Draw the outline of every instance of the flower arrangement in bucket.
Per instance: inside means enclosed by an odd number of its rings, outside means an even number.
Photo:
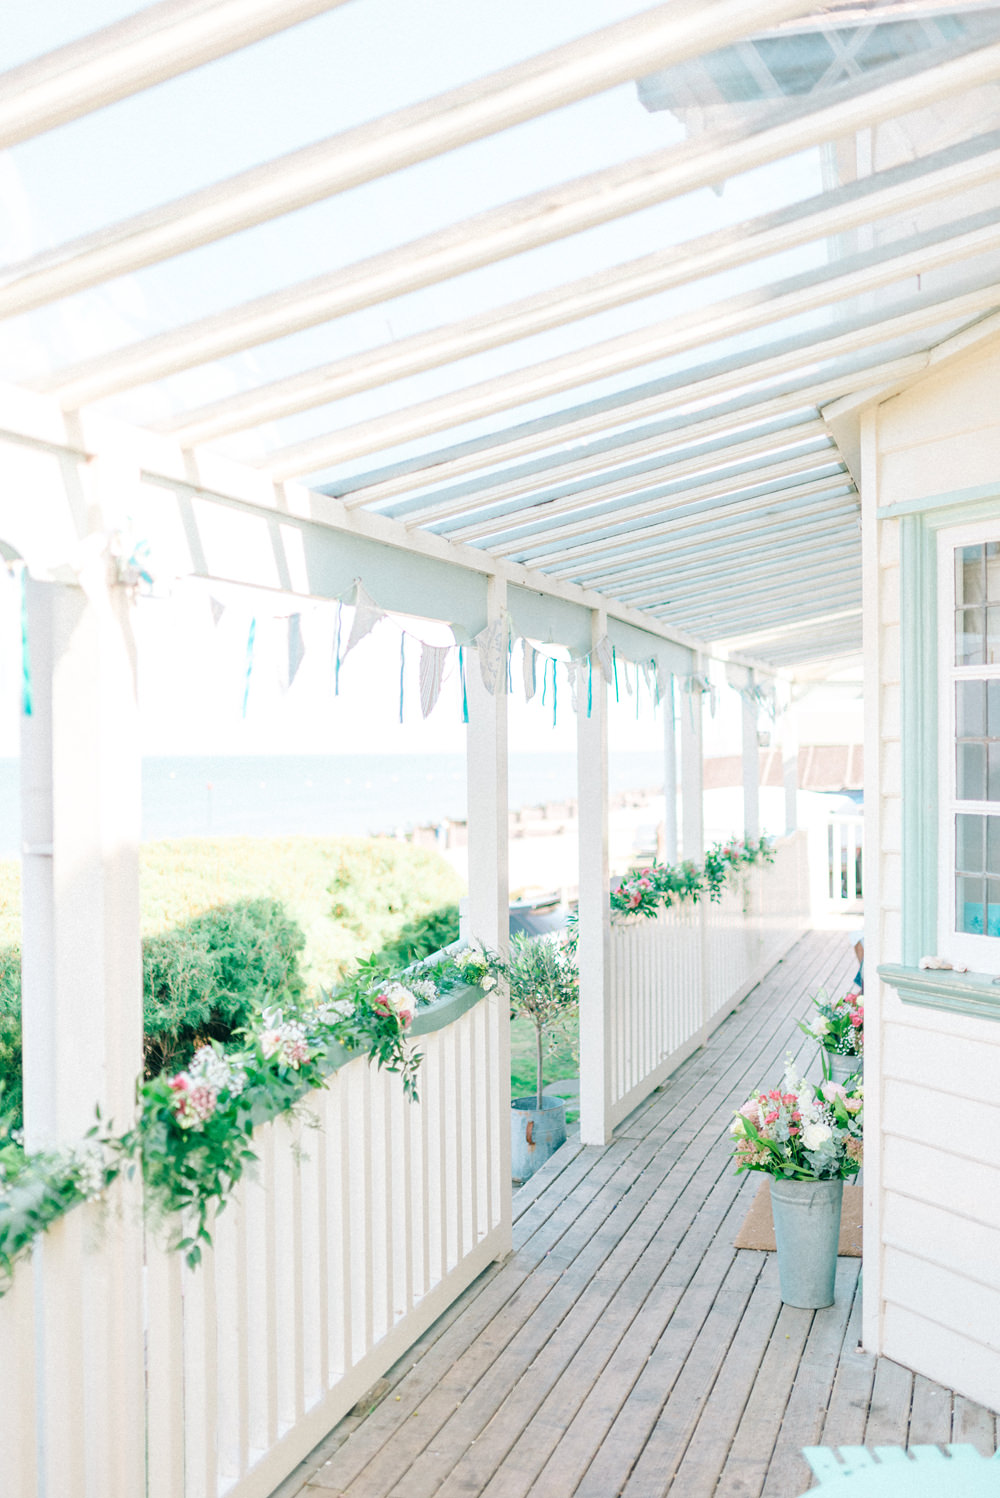
[[[815,1019],[800,1022],[800,1027],[806,1035],[818,1042],[821,1049],[824,1076],[840,1082],[863,1070],[864,1024],[863,995],[850,991],[835,999],[829,999],[825,991],[821,991],[811,1000],[817,1011]]]
[[[863,1089],[858,1079],[850,1087],[826,1078],[817,1086],[796,1075],[790,1058],[780,1087],[767,1092],[756,1091],[737,1113],[731,1126],[737,1171],[759,1171],[769,1176],[782,1301],[793,1306],[818,1308],[832,1304],[844,1181],[857,1175],[863,1160]]]

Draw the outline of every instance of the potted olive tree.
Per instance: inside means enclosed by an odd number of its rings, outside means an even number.
[[[514,935],[508,959],[491,958],[488,963],[494,975],[507,984],[512,1018],[523,1015],[535,1029],[536,1086],[533,1095],[512,1099],[512,1177],[523,1182],[566,1140],[565,1104],[562,1099],[543,1094],[546,1044],[552,1040],[553,1031],[577,1012],[579,985],[578,971],[570,950],[550,938]]]

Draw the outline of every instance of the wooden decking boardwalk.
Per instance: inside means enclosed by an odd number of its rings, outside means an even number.
[[[795,1026],[817,988],[844,989],[853,973],[853,956],[840,932],[815,932],[805,936],[694,1057],[626,1121],[606,1148],[569,1143],[515,1196],[514,1254],[484,1274],[373,1391],[372,1406],[343,1420],[273,1498],[661,1498],[794,1498],[812,1481],[799,1450],[803,1445],[969,1441],[992,1454],[997,1434],[994,1415],[885,1359],[860,1352],[859,1260],[840,1259],[835,1306],[813,1313],[780,1304],[774,1255],[731,1246],[758,1183],[733,1172],[727,1126],[752,1087],[778,1080],[788,1049],[808,1060],[812,1049]]]

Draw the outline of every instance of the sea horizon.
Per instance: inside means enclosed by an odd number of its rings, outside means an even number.
[[[142,841],[188,836],[391,835],[419,826],[466,820],[466,757],[462,754],[312,754],[284,755],[180,755],[143,757]],[[521,753],[509,755],[508,792],[511,809],[573,799],[576,794],[576,755],[570,752]],[[609,758],[610,793],[662,788],[664,758],[654,751],[614,752]],[[15,856],[20,848],[19,760],[0,758],[0,856]]]

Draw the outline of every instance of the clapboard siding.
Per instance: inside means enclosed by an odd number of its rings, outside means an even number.
[[[883,1189],[888,1189],[886,1182],[894,1182],[893,1189],[900,1190],[918,1199],[987,1225],[1000,1228],[1000,1170],[960,1158],[933,1147],[890,1133],[885,1136],[882,1147]]]
[[[922,1258],[952,1270],[993,1290],[1000,1290],[1000,1228],[987,1225],[945,1209],[887,1190],[884,1199],[883,1237],[886,1245],[903,1251],[916,1253]]]
[[[949,1153],[961,1159],[992,1166],[996,1158],[996,1142],[1000,1135],[1000,1106],[986,1104],[979,1099],[936,1093],[932,1104],[926,1087],[907,1082],[886,1080],[883,1107],[886,1130]]]
[[[969,1398],[988,1405],[995,1399],[1000,1382],[1000,1355],[987,1347],[977,1338],[968,1337],[921,1314],[889,1302],[884,1312],[885,1340],[893,1347],[895,1360],[911,1368],[917,1368],[930,1362],[941,1371],[938,1380],[964,1390]]]
[[[1000,1172],[995,1142],[1000,1135],[1000,1027],[978,1019],[904,1005],[870,973],[867,996],[870,1043],[867,1083],[879,1093],[872,1110],[881,1137],[868,1143],[882,1247],[881,1263],[866,1258],[866,1296],[875,1298],[879,1312],[865,1323],[878,1328],[878,1350],[924,1375],[995,1406],[1000,1399],[1000,1353],[994,1328],[1000,1325]],[[1000,435],[995,394],[1000,378],[1000,339],[984,350],[961,356],[874,409],[866,470],[862,475],[863,503],[871,509],[996,483],[1000,494]],[[869,683],[878,682],[878,754],[869,756],[868,797],[877,798],[879,830],[877,875],[878,909],[868,911],[871,948],[880,963],[900,962],[903,892],[907,871],[901,866],[902,792],[900,601],[907,582],[900,575],[900,522],[887,518],[869,529],[867,546],[877,548],[878,577],[876,623],[867,640]],[[921,684],[902,683],[902,701]]]
[[[918,1023],[887,1023],[883,1045],[883,1075],[948,1094],[955,1098],[967,1098],[993,1104],[1000,1098],[1000,1033],[989,1032],[985,1038],[972,1033],[960,1035],[949,1033],[954,1016],[938,1011],[925,1011]],[[964,1021],[972,1031],[984,1028],[975,1021]]]
[[[887,1246],[883,1258],[883,1283],[886,1301],[911,1311],[983,1345],[1000,1357],[1000,1291],[977,1283],[975,1295],[970,1295],[968,1278],[918,1255]]]

